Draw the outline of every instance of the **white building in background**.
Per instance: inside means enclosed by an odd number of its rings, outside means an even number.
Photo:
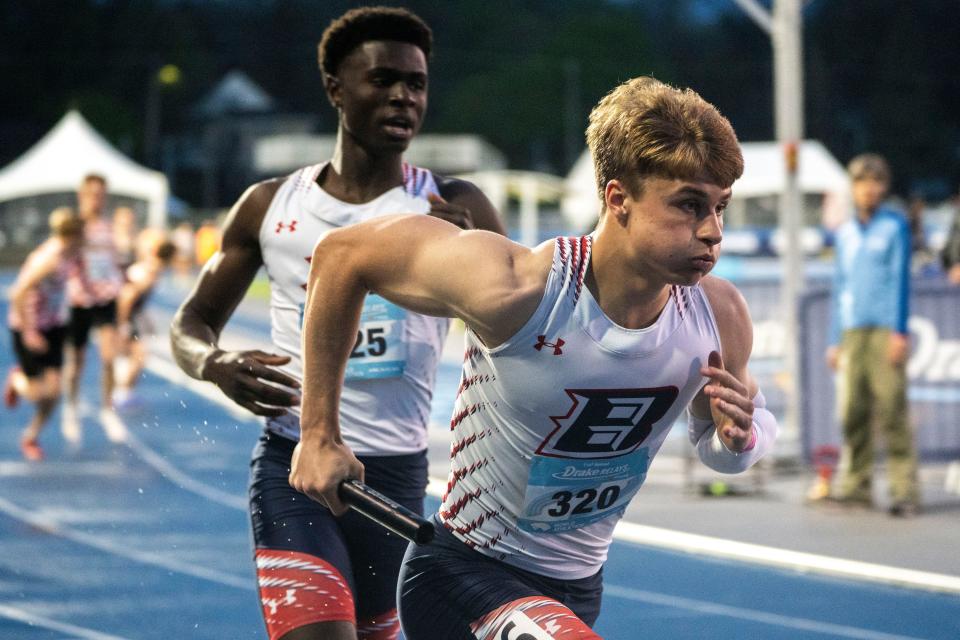
[[[467,134],[421,134],[414,138],[404,157],[408,163],[427,168],[444,175],[452,175],[480,171],[501,170],[506,167],[506,158],[502,153],[479,136]],[[282,134],[262,136],[256,140],[253,150],[253,163],[255,171],[263,176],[285,175],[300,167],[321,162],[332,157],[337,135]]]
[[[513,236],[523,244],[534,245],[539,241],[543,232],[554,232],[557,206],[564,195],[564,183],[562,177],[536,172],[508,170],[505,155],[478,135],[464,134],[422,134],[415,137],[404,156],[406,162],[427,168],[439,174],[457,177],[474,182],[505,217]],[[336,140],[336,135],[311,135],[295,134],[263,136],[255,141],[253,152],[253,167],[260,176],[286,175],[300,167],[332,158]]]
[[[200,188],[193,193],[198,204],[209,209],[228,206],[252,183],[263,177],[253,166],[254,149],[260,139],[275,135],[308,136],[315,130],[319,121],[317,114],[286,112],[273,97],[268,94],[241,70],[234,70],[227,73],[192,109],[195,131],[179,140],[180,151],[176,159],[177,168],[167,167],[168,172],[182,171],[201,175]]]

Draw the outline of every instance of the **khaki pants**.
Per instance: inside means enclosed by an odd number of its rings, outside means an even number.
[[[844,471],[840,484],[840,496],[870,501],[874,454],[873,431],[876,427],[885,439],[891,498],[895,502],[916,502],[918,498],[916,475],[916,453],[908,418],[905,365],[892,365],[888,356],[890,330],[881,328],[859,328],[845,331],[842,338],[841,383],[839,390],[840,418],[844,439]]]

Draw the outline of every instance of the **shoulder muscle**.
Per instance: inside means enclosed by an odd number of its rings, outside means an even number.
[[[387,216],[329,233],[318,244],[314,253],[315,264],[327,250],[338,265],[352,263],[365,287],[417,312],[433,315],[461,317],[485,339],[495,341],[505,339],[521,326],[540,300],[550,260],[540,260],[540,254],[494,233],[479,230],[465,231],[447,222],[427,216],[402,216]],[[519,326],[513,327],[514,319],[523,316]]]
[[[257,183],[251,186],[244,192],[231,209],[224,224],[223,233],[223,243],[225,247],[238,242],[243,244],[251,242],[258,243],[259,230],[265,215],[278,189],[284,182],[285,178],[278,178]]]
[[[753,328],[747,303],[738,289],[727,280],[714,276],[708,276],[701,282],[716,319],[723,346],[723,359],[731,369],[745,367],[752,350]]]

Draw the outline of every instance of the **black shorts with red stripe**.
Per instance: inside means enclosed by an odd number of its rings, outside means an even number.
[[[400,565],[407,545],[407,541],[352,511],[336,518],[325,507],[293,489],[288,482],[291,457],[296,443],[266,430],[254,450],[251,465],[250,500],[253,535],[256,548],[257,571],[264,616],[271,638],[277,638],[292,629],[317,622],[346,620],[356,623],[359,638],[374,640],[395,638],[399,630],[396,613],[396,588]],[[415,512],[422,514],[427,477],[426,451],[414,454],[382,457],[359,456],[365,468],[365,483]]]
[[[425,640],[433,638],[448,640],[485,640],[489,638],[553,638],[565,640],[599,638],[590,628],[599,616],[602,593],[602,569],[592,576],[571,580],[556,579],[522,570],[477,552],[459,540],[434,516],[436,536],[429,546],[410,545],[402,567],[398,594],[401,623],[406,640]]]

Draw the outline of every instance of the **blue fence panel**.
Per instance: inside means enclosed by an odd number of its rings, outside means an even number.
[[[960,288],[938,283],[915,281],[913,285],[909,326],[911,334],[911,354],[908,364],[910,414],[920,456],[927,461],[960,457]],[[827,287],[808,290],[799,302],[800,417],[801,435],[805,455],[809,461],[813,451],[822,446],[840,445],[842,438],[836,413],[834,373],[827,367],[824,356],[827,347],[831,293]]]

